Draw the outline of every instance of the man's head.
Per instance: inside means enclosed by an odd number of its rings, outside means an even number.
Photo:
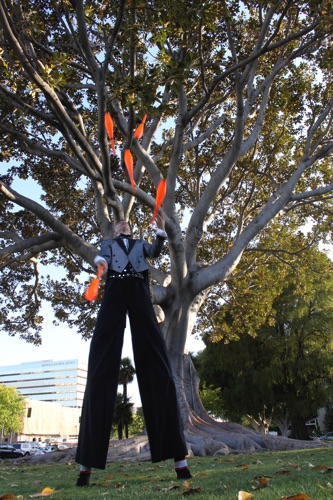
[[[118,236],[121,234],[131,236],[132,234],[131,226],[130,226],[129,222],[128,222],[124,220],[120,220],[115,227],[115,235]]]

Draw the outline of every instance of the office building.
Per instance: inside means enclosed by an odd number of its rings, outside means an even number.
[[[87,364],[76,359],[59,361],[47,360],[35,362],[27,362],[16,365],[0,367],[0,383],[14,387],[27,399],[58,403],[63,407],[81,408],[82,405],[87,376]]]

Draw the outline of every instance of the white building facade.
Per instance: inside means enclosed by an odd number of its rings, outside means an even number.
[[[23,395],[25,399],[57,403],[63,407],[78,408],[82,408],[83,399],[87,376],[87,364],[77,359],[58,361],[48,360],[22,363],[18,365],[6,366],[0,367],[0,384],[15,387],[17,391]]]

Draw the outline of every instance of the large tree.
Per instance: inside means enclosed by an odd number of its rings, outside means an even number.
[[[38,344],[42,330],[41,301],[48,300],[54,308],[56,321],[65,321],[84,336],[90,336],[98,303],[87,305],[82,297],[85,275],[91,272],[99,241],[113,234],[114,221],[128,216],[143,230],[148,227],[157,185],[162,177],[167,178],[167,194],[163,207],[167,217],[168,249],[157,270],[152,268],[154,302],[164,310],[163,331],[170,355],[188,438],[197,451],[206,452],[202,437],[207,435],[207,448],[240,448],[267,445],[255,434],[236,437],[231,433],[218,434],[205,414],[194,387],[193,367],[184,352],[186,338],[193,330],[198,312],[213,289],[223,291],[247,252],[246,268],[257,264],[258,255],[270,255],[267,235],[278,234],[282,227],[292,224],[295,229],[313,217],[313,240],[321,237],[331,215],[332,172],[330,156],[333,150],[332,131],[332,8],[329,0],[216,1],[68,1],[0,0],[1,47],[0,126],[2,172],[0,191],[2,294],[1,321],[3,330]],[[112,156],[103,120],[107,110],[114,120],[117,156]],[[135,194],[122,161],[124,148],[129,148],[134,156]],[[146,113],[148,117],[142,140],[133,139],[133,131]],[[49,278],[44,268],[61,267],[66,275]],[[293,251],[302,245],[295,234]],[[283,250],[283,243],[272,251]]]
[[[285,435],[291,426],[291,436],[303,439],[309,439],[305,421],[317,415],[318,409],[329,405],[333,398],[333,361],[332,357],[333,333],[333,263],[325,254],[310,248],[303,252],[303,259],[297,261],[289,256],[288,260],[282,263],[264,266],[252,274],[235,280],[233,300],[216,310],[215,331],[205,337],[206,349],[195,358],[201,380],[215,388],[219,388],[225,414],[236,421],[245,417],[252,423],[268,431],[269,423],[274,422]],[[256,329],[256,318],[253,310],[261,302],[267,306],[265,322],[260,328]],[[243,298],[244,290],[252,290],[252,304]],[[272,307],[268,307],[266,295],[268,288],[273,296]],[[248,326],[250,316],[254,325],[252,329]],[[239,305],[248,303],[247,311]],[[251,333],[243,334],[243,327]],[[228,334],[230,329],[234,334],[232,338]],[[225,341],[216,342],[219,337]]]

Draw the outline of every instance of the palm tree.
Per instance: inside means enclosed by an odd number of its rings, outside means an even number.
[[[129,401],[127,394],[127,384],[133,382],[134,378],[136,372],[131,359],[128,357],[124,357],[121,361],[119,374],[119,378],[118,383],[123,385],[123,404],[126,405]],[[123,423],[123,428],[125,428],[125,435],[128,439],[128,426],[132,419],[132,416],[130,421],[124,420]],[[133,406],[133,403],[130,403],[131,407]],[[118,430],[118,437],[119,435],[119,428]]]
[[[128,438],[128,425],[132,422],[133,418],[133,414],[132,410],[133,404],[129,402],[129,399],[124,399],[124,395],[118,392],[116,399],[116,403],[113,420],[115,425],[117,426],[118,438],[119,440],[123,439],[123,430],[125,427],[125,437]]]
[[[124,357],[126,358],[122,358],[120,366],[119,379],[118,383],[123,385],[123,397],[125,401],[127,398],[127,384],[132,382],[134,380],[134,376],[136,372],[131,359],[128,357]]]

